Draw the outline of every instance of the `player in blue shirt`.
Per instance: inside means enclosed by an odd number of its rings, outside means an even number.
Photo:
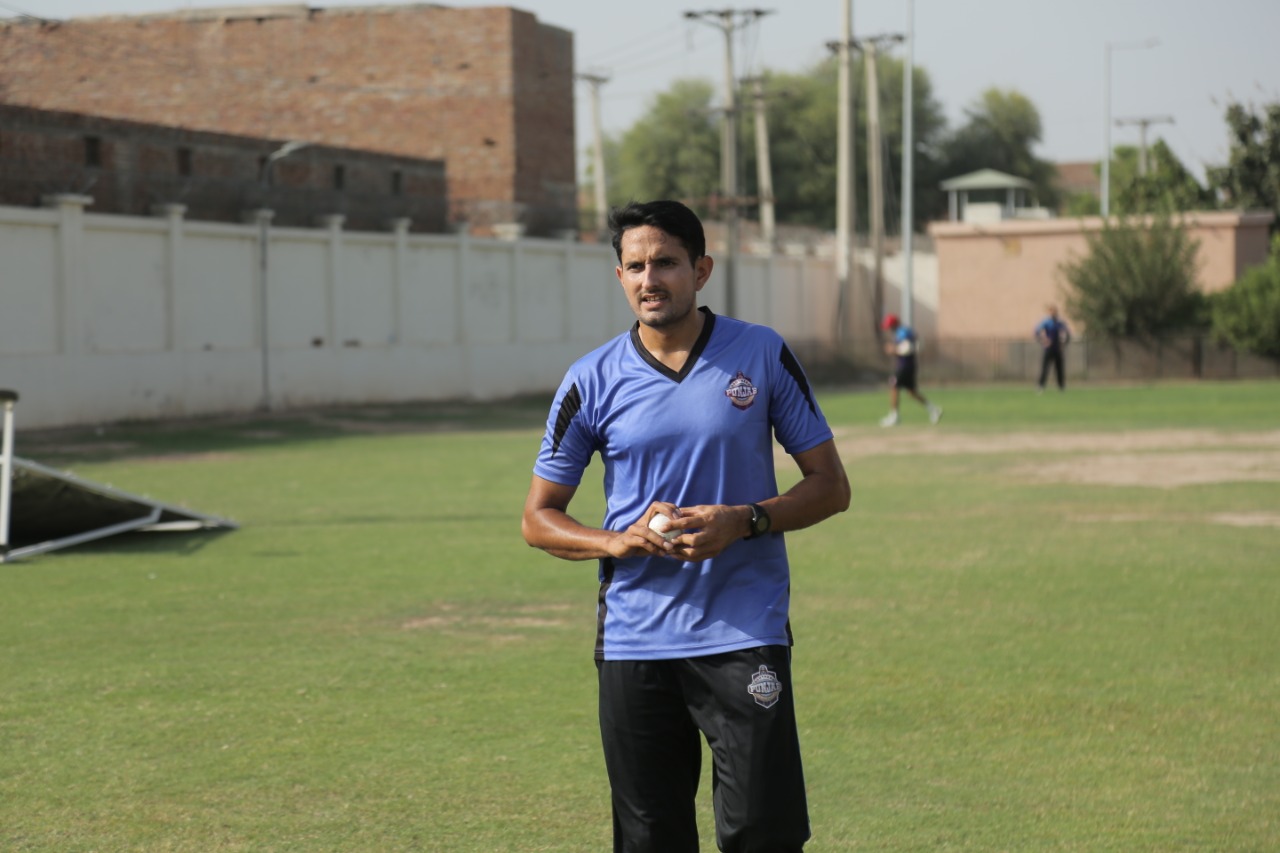
[[[1071,333],[1067,324],[1059,318],[1057,307],[1050,304],[1047,309],[1047,316],[1035,327],[1034,336],[1043,349],[1041,369],[1037,385],[1038,393],[1043,391],[1051,363],[1054,369],[1059,390],[1065,392],[1064,367],[1064,349],[1071,339]]]
[[[714,756],[713,795],[719,849],[800,851],[810,834],[790,675],[789,568],[783,533],[807,527],[848,508],[849,484],[829,428],[802,369],[780,336],[770,329],[713,314],[696,303],[714,268],[697,215],[676,201],[657,201],[618,208],[611,217],[618,278],[638,322],[626,332],[572,364],[555,396],[525,506],[521,527],[527,543],[567,560],[599,560],[596,651],[601,735],[612,792],[614,851],[677,853],[698,850],[695,803],[704,734]],[[584,471],[595,453],[603,461],[606,508],[600,527],[584,524],[567,513]],[[800,482],[779,495],[773,463],[774,438],[800,467]],[[648,526],[657,513],[671,518],[670,540]]]
[[[891,340],[885,344],[885,351],[895,358],[895,371],[890,380],[890,394],[891,410],[880,422],[883,427],[896,426],[900,421],[899,406],[900,391],[904,390],[925,407],[931,423],[937,424],[943,415],[941,407],[930,403],[919,391],[917,385],[917,357],[918,343],[915,331],[910,326],[904,325],[895,314],[887,314],[882,321],[882,329],[891,333]]]

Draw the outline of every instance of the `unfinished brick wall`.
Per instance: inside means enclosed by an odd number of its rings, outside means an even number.
[[[312,226],[320,215],[343,214],[349,229],[383,231],[393,218],[410,218],[413,231],[446,231],[445,167],[442,162],[326,146],[307,146],[274,163],[268,182],[263,163],[281,142],[62,112],[0,104],[0,205],[38,206],[44,196],[68,193],[93,197],[89,211],[149,216],[157,204],[184,204],[190,219],[239,222],[253,209],[266,207],[276,211],[276,225]],[[342,187],[334,185],[340,174]]]
[[[270,139],[290,139],[446,162],[449,196],[457,217],[526,222],[534,232],[573,226],[575,198],[572,35],[516,9],[493,7],[460,9],[426,5],[311,10],[302,5],[178,12],[162,15],[79,18],[53,24],[10,20],[0,24],[0,102]]]

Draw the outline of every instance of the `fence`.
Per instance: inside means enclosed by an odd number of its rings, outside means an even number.
[[[322,228],[280,228],[267,210],[250,225],[188,221],[177,204],[165,208],[162,216],[136,217],[85,213],[86,196],[50,198],[48,209],[0,208],[0,386],[20,392],[24,428],[325,405],[489,398],[554,390],[569,363],[635,322],[613,273],[616,261],[610,246],[549,239],[495,240],[461,234],[411,234],[404,219],[389,233],[345,231],[341,216],[332,216]],[[776,327],[803,354],[830,348],[836,292],[831,262],[814,256],[741,258],[737,268],[735,315]],[[701,302],[722,314],[726,296],[718,286],[703,292]]]
[[[1217,379],[1280,378],[1280,362],[1237,352],[1205,337],[1190,336],[1148,346],[1127,342],[1111,342],[1080,339],[1067,346],[1064,362],[1068,379],[1074,381],[1147,381],[1159,379]],[[966,382],[1035,381],[1040,373],[1042,348],[1033,340],[983,339],[952,339],[925,342],[920,355],[921,370],[930,382]]]

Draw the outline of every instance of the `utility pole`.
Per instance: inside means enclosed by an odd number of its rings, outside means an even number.
[[[721,29],[725,37],[725,56],[724,103],[722,109],[721,170],[721,191],[726,231],[725,286],[725,314],[736,317],[736,255],[739,249],[739,203],[737,180],[737,143],[736,130],[737,108],[733,53],[733,37],[740,24],[750,24],[772,10],[755,9],[741,10],[726,8],[718,10],[685,11],[684,18],[701,21]]]
[[[853,5],[851,0],[843,0],[841,41],[827,43],[828,48],[837,54],[838,64],[837,157],[837,196],[835,261],[838,291],[837,308],[835,322],[835,336],[838,343],[845,341],[848,334],[848,315],[851,293],[855,280],[851,273],[857,268],[852,262],[853,236],[856,231],[856,192],[854,164],[855,140],[854,128],[856,112],[852,76],[851,54],[855,46],[852,35]]]
[[[914,229],[913,197],[914,191],[913,79],[914,31],[914,0],[906,0],[907,12],[906,56],[904,67],[902,169],[902,217],[901,232],[903,267],[903,282],[902,311],[904,324],[913,327]]]
[[[1150,38],[1144,41],[1121,43],[1105,42],[1104,48],[1103,98],[1104,126],[1103,157],[1101,163],[1100,213],[1105,220],[1110,214],[1110,167],[1112,156],[1110,136],[1112,123],[1111,114],[1111,55],[1114,50],[1150,49],[1159,45],[1159,39]]]
[[[765,104],[764,80],[761,76],[743,80],[753,85],[753,94],[760,224],[762,240],[769,246],[771,253],[776,246],[776,223],[770,151]]]
[[[1140,117],[1115,119],[1115,126],[1138,125],[1140,130],[1139,171],[1139,176],[1146,176],[1148,172],[1148,161],[1147,128],[1153,124],[1175,124],[1172,116],[1158,116],[1156,117]]]
[[[607,188],[603,148],[603,138],[599,87],[609,81],[609,77],[598,74],[581,73],[575,76],[588,83],[591,93],[593,136],[593,182],[596,230],[598,237],[607,231]]]
[[[883,260],[884,250],[884,202],[883,197],[884,177],[883,173],[878,76],[878,60],[880,45],[902,41],[902,35],[882,35],[858,40],[864,51],[868,109],[868,126],[867,130],[868,160],[869,211],[874,263],[873,294],[873,322],[877,338],[880,332],[879,321],[884,312]]]

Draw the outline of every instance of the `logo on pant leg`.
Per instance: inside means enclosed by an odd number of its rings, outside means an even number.
[[[782,685],[776,674],[765,666],[761,665],[757,673],[753,674],[747,690],[752,696],[757,704],[764,708],[770,708],[779,700],[782,690]]]

